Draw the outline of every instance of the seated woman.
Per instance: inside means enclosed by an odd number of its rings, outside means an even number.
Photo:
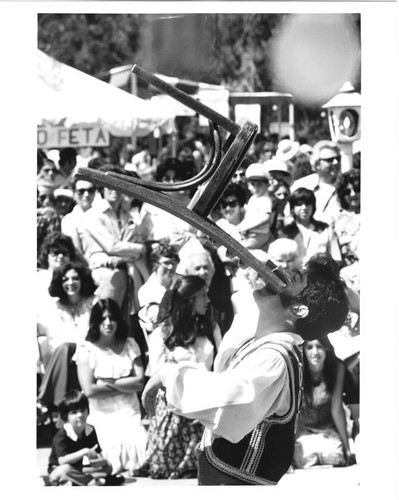
[[[299,249],[299,255],[304,265],[315,253],[327,253],[340,265],[342,261],[341,253],[333,227],[323,222],[314,219],[314,214],[316,210],[316,199],[313,191],[306,188],[297,188],[289,197],[289,202],[292,216],[294,220],[282,229],[282,236],[293,239],[297,242]]]
[[[144,372],[139,347],[134,339],[127,337],[127,327],[120,308],[113,299],[101,299],[93,305],[86,341],[81,344],[77,351],[78,376],[83,392],[89,399],[90,413],[88,421],[95,427],[104,456],[112,465],[113,475],[126,470],[130,472],[141,464],[144,457],[145,443],[145,431],[141,424],[141,412],[137,392],[142,390],[144,382]]]
[[[42,339],[40,345],[41,359],[44,365],[44,375],[39,389],[38,400],[44,406],[57,406],[68,391],[74,389],[80,389],[77,377],[76,365],[73,359],[77,344],[83,342],[86,336],[89,324],[89,319],[94,297],[95,285],[88,267],[78,263],[67,262],[54,271],[48,292],[50,296],[56,298],[55,302],[50,302],[47,308],[37,316],[37,336]]]
[[[317,465],[329,465],[336,466],[351,465],[355,462],[350,448],[348,428],[351,423],[343,406],[343,397],[345,377],[345,370],[344,366],[335,355],[333,347],[326,337],[317,340],[304,342],[304,370],[302,407],[300,415],[294,454],[294,467],[299,468],[307,468]]]
[[[161,303],[158,318],[159,325],[150,336],[149,351],[149,366],[151,374],[155,373],[164,363],[171,360],[197,363],[205,370],[211,370],[216,352],[221,340],[219,330],[206,313],[209,300],[207,296],[207,287],[205,281],[197,276],[183,276],[171,289],[166,291]],[[134,473],[138,476],[150,476],[154,479],[176,479],[187,476],[196,478],[197,464],[195,449],[202,436],[203,428],[199,423],[173,413],[167,406],[164,390],[159,390],[156,397],[156,412],[150,421],[145,464]]]
[[[37,312],[46,309],[48,302],[53,300],[49,295],[48,290],[54,271],[64,263],[76,260],[76,250],[72,240],[69,236],[63,234],[59,231],[52,231],[44,238],[43,242],[38,250],[37,274],[36,287],[36,304]]]

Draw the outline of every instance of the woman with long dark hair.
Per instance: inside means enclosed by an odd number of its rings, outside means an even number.
[[[340,466],[353,464],[354,458],[350,449],[348,427],[351,422],[343,405],[343,398],[345,378],[345,368],[342,362],[336,357],[333,347],[326,336],[316,340],[304,342],[304,350],[303,397],[295,448],[294,459],[294,465],[298,468],[308,468],[315,465],[325,465]]]
[[[133,338],[128,338],[126,324],[121,310],[116,301],[109,299],[102,299],[93,305],[86,341],[78,350],[78,378],[83,391],[89,399],[90,407],[89,421],[96,429],[103,454],[112,465],[114,474],[125,471],[131,472],[140,465],[144,457],[145,441],[145,433],[141,423],[141,411],[137,393],[143,389],[144,374],[139,347]]]
[[[166,291],[160,305],[157,328],[150,334],[149,351],[149,368],[152,375],[167,361],[195,363],[205,370],[211,370],[216,352],[221,340],[220,330],[207,313],[208,300],[206,283],[201,277],[188,275],[181,278],[171,289]],[[190,477],[197,477],[197,461],[195,455],[195,449],[202,436],[203,426],[199,423],[175,414],[167,406],[164,390],[159,390],[156,399],[156,412],[150,421],[145,465],[136,471],[135,475],[148,475],[155,479]]]
[[[332,226],[313,218],[316,211],[316,198],[314,192],[305,188],[299,188],[290,194],[288,199],[292,216],[294,220],[281,230],[281,236],[293,239],[297,242],[299,249],[299,256],[302,260],[304,264],[314,255],[318,253],[328,253],[340,265],[342,258],[336,235]]]

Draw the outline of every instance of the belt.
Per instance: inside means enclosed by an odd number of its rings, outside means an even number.
[[[96,268],[96,269],[101,268],[106,268],[116,270],[122,270],[127,271],[127,266],[125,262],[116,263],[108,262],[104,264],[97,267]]]

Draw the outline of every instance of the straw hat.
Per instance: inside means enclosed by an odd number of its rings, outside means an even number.
[[[57,198],[63,197],[66,198],[73,199],[73,193],[71,189],[65,188],[58,188],[54,190],[54,197]]]
[[[267,170],[264,166],[264,164],[258,163],[251,163],[247,168],[245,172],[245,176],[247,180],[253,179],[254,180],[258,180],[269,181],[269,175]]]
[[[290,139],[285,139],[279,142],[275,157],[283,161],[288,161],[292,159],[296,155],[299,150],[300,146],[299,142],[288,140]]]
[[[308,144],[301,144],[299,148],[299,152],[307,154],[310,156],[311,156],[313,152],[313,147]]]
[[[281,172],[288,176],[292,176],[291,175],[288,169],[286,162],[276,158],[272,158],[274,159],[266,160],[263,164],[263,166],[270,175],[273,171],[276,171]]]

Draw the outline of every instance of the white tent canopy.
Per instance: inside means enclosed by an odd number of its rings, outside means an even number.
[[[114,136],[146,136],[158,127],[165,132],[170,132],[173,126],[174,115],[169,107],[160,107],[126,92],[114,86],[97,79],[60,62],[38,50],[38,73],[36,98],[37,106],[37,124],[69,127],[79,125],[94,125],[101,126]]]

